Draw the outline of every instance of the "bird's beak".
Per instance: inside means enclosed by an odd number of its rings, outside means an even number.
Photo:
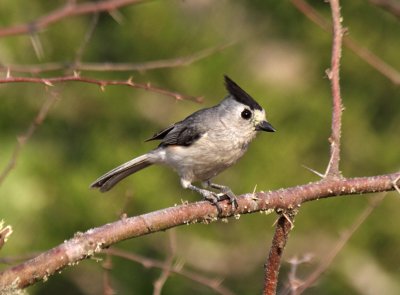
[[[263,131],[270,132],[274,132],[276,131],[269,122],[268,122],[264,120],[265,121],[261,121],[256,127],[256,131]]]

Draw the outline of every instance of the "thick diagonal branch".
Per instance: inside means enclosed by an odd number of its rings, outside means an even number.
[[[123,219],[76,235],[71,239],[56,247],[26,262],[11,268],[7,269],[0,273],[0,290],[9,289],[23,288],[43,279],[68,266],[74,265],[78,261],[85,259],[115,243],[128,239],[164,230],[181,225],[199,222],[209,222],[217,219],[217,209],[208,202],[202,201],[168,208],[134,217]],[[328,179],[300,186],[268,192],[261,192],[253,194],[248,194],[238,197],[238,207],[235,211],[226,201],[221,203],[223,210],[222,214],[228,217],[236,215],[280,208],[291,209],[299,207],[302,203],[322,198],[344,195],[351,195],[395,190],[394,181],[400,177],[400,172],[392,174],[368,177],[345,179]]]

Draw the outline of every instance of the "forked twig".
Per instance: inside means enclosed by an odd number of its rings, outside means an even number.
[[[114,248],[111,248],[104,251],[111,255],[116,256],[136,262],[141,264],[147,268],[158,268],[164,270],[166,269],[173,273],[180,275],[184,277],[200,284],[208,287],[213,290],[219,294],[224,295],[233,295],[234,293],[222,285],[222,280],[218,279],[211,279],[201,275],[196,272],[189,271],[184,269],[182,264],[171,265],[173,267],[166,267],[164,262],[149,258],[138,255],[134,253],[129,252]]]
[[[333,36],[331,62],[331,68],[327,73],[331,82],[332,96],[333,101],[331,135],[329,139],[331,145],[330,160],[323,179],[338,179],[342,178],[339,168],[340,155],[341,122],[343,106],[340,91],[339,74],[342,43],[343,31],[341,24],[340,6],[338,0],[330,0],[331,9],[333,24]],[[278,282],[278,277],[283,251],[287,241],[289,233],[293,226],[292,222],[297,211],[291,210],[289,216],[282,214],[278,221],[269,256],[265,265],[264,288],[264,294],[269,295],[276,294],[276,290]]]

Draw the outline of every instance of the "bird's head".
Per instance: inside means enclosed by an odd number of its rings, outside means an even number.
[[[241,132],[244,136],[253,138],[258,131],[274,132],[276,131],[267,120],[265,110],[246,92],[243,89],[227,76],[225,76],[225,85],[229,94],[221,104],[229,114],[229,125],[239,132]]]

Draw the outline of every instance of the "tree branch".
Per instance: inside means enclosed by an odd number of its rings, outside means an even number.
[[[72,69],[76,71],[91,71],[95,72],[116,71],[136,71],[141,72],[158,69],[180,67],[187,66],[195,62],[217,53],[234,44],[233,42],[232,42],[218,46],[204,49],[189,55],[175,58],[135,63],[113,63],[109,62],[99,63],[71,62],[73,63],[58,62],[41,64],[21,65],[0,65],[0,71],[3,71],[7,73],[24,73],[37,74],[54,71]]]
[[[83,83],[94,84],[100,86],[101,90],[104,90],[106,86],[113,85],[123,85],[127,86],[157,93],[175,98],[177,100],[181,100],[185,99],[200,102],[202,101],[202,97],[196,97],[182,94],[175,92],[170,91],[165,89],[152,86],[151,83],[144,84],[136,83],[130,78],[126,80],[102,80],[86,77],[81,77],[78,72],[71,76],[64,76],[47,78],[25,77],[14,77],[10,76],[6,78],[0,78],[0,84],[13,83],[34,83],[43,84],[47,86],[54,86],[55,83],[72,82],[79,82]]]
[[[164,286],[172,271],[174,259],[175,259],[176,251],[176,235],[174,230],[173,229],[168,232],[169,236],[169,252],[167,256],[163,265],[162,271],[159,277],[153,284],[154,288],[153,289],[153,295],[161,295],[162,293],[163,286]]]
[[[31,123],[28,128],[23,134],[18,136],[16,145],[8,162],[4,169],[0,173],[0,186],[4,180],[10,172],[15,166],[16,164],[21,150],[26,143],[32,136],[40,125],[42,124],[51,108],[56,101],[58,97],[58,93],[52,92],[49,96],[45,101],[41,107],[38,113]]]
[[[339,77],[343,30],[341,24],[342,18],[340,12],[339,0],[330,0],[333,24],[333,42],[332,47],[331,68],[328,72],[328,76],[331,82],[333,104],[332,117],[332,132],[329,140],[331,144],[331,156],[325,175],[327,177],[341,177],[341,173],[339,169],[340,155],[340,150],[341,128],[342,123],[341,121],[343,108],[340,90],[340,77]]]
[[[372,52],[368,48],[363,47],[359,44],[353,39],[348,36],[343,36],[343,44],[350,49],[363,60],[367,63],[373,68],[384,76],[391,81],[394,85],[400,85],[400,73],[394,68]],[[332,29],[330,23],[309,4],[303,0],[292,0],[292,4],[299,10],[308,18],[324,30],[330,32]]]
[[[371,3],[384,9],[388,12],[395,16],[395,17],[400,18],[400,5],[399,1],[389,0],[370,0],[370,4]]]
[[[10,290],[26,287],[53,274],[58,271],[83,259],[87,258],[116,243],[124,240],[164,230],[181,225],[202,222],[207,223],[217,219],[218,210],[207,201],[193,203],[172,207],[130,218],[125,218],[115,222],[77,234],[73,238],[54,248],[24,263],[5,270],[0,273],[0,290]],[[253,194],[248,194],[238,197],[238,207],[235,211],[226,201],[221,203],[223,211],[221,216],[230,217],[236,215],[281,208],[290,210],[298,208],[302,203],[323,198],[344,195],[349,195],[388,191],[394,190],[395,181],[400,176],[400,172],[391,174],[357,178],[326,179],[312,183],[295,187],[268,192],[261,192]]]
[[[343,30],[341,26],[341,20],[339,0],[330,0],[333,23],[333,38],[331,64],[331,69],[327,71],[328,76],[331,82],[332,96],[333,99],[331,135],[329,139],[331,145],[330,160],[323,179],[338,179],[342,178],[339,168],[340,156],[341,120],[343,107],[340,91],[339,75]],[[278,222],[267,262],[265,263],[264,290],[263,294],[268,295],[276,294],[276,290],[278,282],[278,277],[283,251],[287,241],[289,233],[292,228],[296,210],[291,210],[287,215],[283,213]]]
[[[103,273],[103,295],[113,295],[117,294],[113,289],[111,286],[110,272],[111,272],[113,266],[112,263],[111,257],[110,255],[106,255],[104,262],[102,263]]]
[[[269,255],[264,267],[264,286],[263,295],[272,295],[276,294],[276,290],[277,288],[279,271],[283,254],[284,249],[286,245],[290,232],[293,228],[294,218],[297,213],[297,210],[292,210],[282,213],[277,222],[274,236],[272,241],[272,245],[270,249]]]
[[[218,278],[209,278],[199,274],[196,272],[189,271],[184,269],[181,264],[176,264],[171,267],[167,266],[161,261],[138,255],[134,253],[125,251],[120,249],[113,248],[109,248],[104,250],[105,253],[139,263],[146,268],[158,268],[164,270],[168,270],[174,273],[205,286],[209,288],[222,295],[233,295],[234,293],[230,290],[222,285],[222,280]]]
[[[311,273],[305,281],[298,285],[296,289],[294,290],[293,295],[301,295],[304,291],[317,282],[318,278],[327,270],[332,263],[335,258],[340,252],[354,234],[358,229],[370,215],[374,210],[383,200],[386,195],[387,194],[383,194],[376,199],[371,200],[369,204],[361,213],[355,221],[348,230],[344,233],[339,241],[330,252],[326,256],[322,263]]]
[[[102,12],[106,11],[110,12],[124,6],[141,3],[146,0],[105,0],[103,1],[93,2],[93,1],[77,4],[76,5],[76,1],[67,1],[66,5],[49,13],[49,14],[42,16],[35,20],[28,23],[13,26],[9,27],[0,28],[0,37],[8,36],[12,35],[29,34],[33,34],[38,31],[42,30],[50,25],[60,21],[63,19],[68,17],[86,14]]]

